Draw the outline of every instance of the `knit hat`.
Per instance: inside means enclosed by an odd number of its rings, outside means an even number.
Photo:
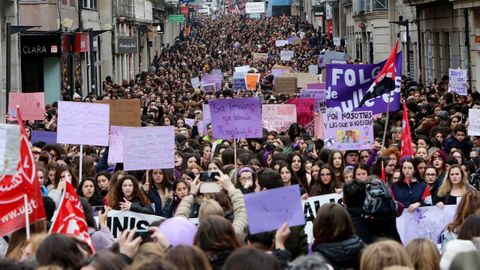
[[[77,99],[81,99],[81,97],[78,93],[74,93],[73,98],[73,100]]]
[[[108,228],[109,227],[103,227],[98,231],[94,232],[91,236],[91,240],[93,245],[94,246],[96,251],[109,248],[115,241]]]

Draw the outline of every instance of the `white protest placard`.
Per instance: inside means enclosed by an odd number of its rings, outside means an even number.
[[[152,215],[135,212],[130,211],[126,211],[110,210],[108,213],[107,222],[107,226],[112,234],[113,238],[117,239],[121,234],[124,230],[130,230],[135,229],[139,230],[148,229],[151,223],[158,221],[166,219],[156,215]],[[98,221],[98,217],[96,217],[97,223]]]
[[[288,44],[288,40],[276,40],[275,42],[275,46],[278,47],[283,47],[287,45]]]
[[[265,2],[247,2],[245,8],[246,15],[247,14],[252,14],[265,13]]]
[[[251,67],[248,65],[243,65],[245,66],[235,67],[235,72],[245,72],[245,73],[249,71],[250,71]]]
[[[211,117],[210,108],[208,104],[203,104],[202,107],[202,111],[204,131],[206,131],[208,130],[207,127],[211,122]]]
[[[129,128],[128,127],[116,126],[111,126],[110,137],[109,148],[108,159],[108,163],[123,163],[124,153],[124,138],[125,130]]]
[[[124,167],[125,171],[155,169],[168,169],[174,167],[174,159],[175,143],[174,139],[175,135],[175,130],[173,126],[162,126],[158,127],[154,127],[132,128],[125,130],[124,139]]]
[[[317,75],[318,73],[318,65],[309,65],[308,69],[308,73],[310,74],[314,74]]]
[[[200,81],[199,77],[193,77],[195,78],[191,78],[192,89],[193,88],[199,88],[200,86]]]
[[[323,195],[319,196],[311,197],[306,200],[302,201],[303,202],[305,218],[306,222],[304,231],[307,236],[308,243],[313,243],[313,224],[317,214],[319,208],[323,205],[327,203],[341,203],[343,197],[343,193],[337,194],[336,192],[331,194]]]
[[[0,124],[0,175],[13,175],[17,173],[18,164],[20,160],[20,147],[21,137],[20,126],[15,124]]]
[[[270,131],[275,131],[280,132],[284,131],[288,129],[292,123],[296,123],[297,117],[296,106],[292,104],[266,104],[262,106],[262,123],[263,127]]]
[[[108,146],[109,142],[109,133],[110,113],[108,104],[71,102],[58,102],[57,143],[105,146]]]
[[[280,57],[282,61],[289,61],[293,58],[294,54],[294,51],[292,50],[282,50],[280,53]]]
[[[344,112],[334,111],[328,111],[323,115],[324,125],[325,148],[336,149],[343,151],[348,150],[352,150],[371,149],[373,142],[373,121],[372,119],[373,115],[371,111]]]
[[[468,128],[468,136],[480,136],[480,109],[469,109],[468,117],[469,121]]]
[[[333,40],[334,46],[341,46],[341,38],[339,37],[333,37]]]
[[[467,70],[461,69],[449,69],[449,83],[448,92],[455,92],[459,95],[467,95],[468,86],[467,81]]]

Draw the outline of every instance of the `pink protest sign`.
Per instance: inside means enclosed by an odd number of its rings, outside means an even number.
[[[291,124],[297,122],[297,117],[296,106],[292,104],[266,104],[262,106],[262,121],[263,125],[267,130],[271,131],[273,130],[279,132],[285,131],[289,128]]]
[[[19,105],[23,119],[24,120],[44,120],[45,116],[45,109],[44,92],[26,93],[9,92],[9,98],[8,111],[11,112],[16,112],[16,106]],[[13,113],[14,116],[17,113]]]
[[[304,126],[308,124],[314,119],[315,111],[315,99],[311,98],[302,98],[298,99],[289,99],[286,104],[292,104],[296,105],[297,113],[297,123],[300,125]]]
[[[212,123],[212,134],[215,139],[255,138],[259,138],[263,136],[262,123],[261,104],[259,98],[237,98],[235,99],[223,99],[211,100],[209,104]]]

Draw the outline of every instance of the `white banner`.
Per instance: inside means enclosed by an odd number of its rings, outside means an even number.
[[[246,5],[246,14],[264,13],[265,13],[265,3],[263,2],[247,2]]]

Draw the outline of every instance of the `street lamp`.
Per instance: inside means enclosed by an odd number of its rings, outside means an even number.
[[[6,109],[8,114],[8,111],[9,94],[11,90],[11,35],[13,34],[20,33],[33,28],[39,27],[41,26],[12,26],[11,23],[6,23]]]
[[[399,20],[397,21],[390,21],[390,23],[392,23],[396,24],[400,26],[405,26],[406,28],[406,46],[407,54],[406,52],[407,64],[407,77],[410,77],[410,45],[409,26],[409,20],[403,20],[403,16],[399,16]]]

